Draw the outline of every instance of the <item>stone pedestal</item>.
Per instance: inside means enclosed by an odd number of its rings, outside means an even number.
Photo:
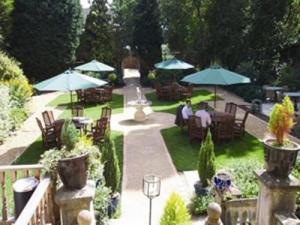
[[[59,206],[60,212],[60,216],[61,224],[64,225],[72,225],[77,224],[77,217],[80,211],[84,210],[88,210],[93,213],[94,212],[93,207],[93,200],[95,193],[95,183],[96,182],[88,180],[87,185],[83,188],[79,190],[66,190],[63,186],[59,188],[56,194],[55,195],[55,201],[58,206]]]
[[[295,209],[296,198],[296,194],[300,189],[300,181],[294,177],[290,175],[289,178],[283,179],[276,178],[267,173],[265,170],[263,170],[255,173],[258,179],[259,185],[260,187],[257,205],[257,225],[272,225],[276,224],[276,220],[275,213],[281,213],[292,214]]]

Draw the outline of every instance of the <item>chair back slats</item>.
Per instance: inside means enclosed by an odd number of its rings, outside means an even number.
[[[105,106],[107,107],[102,107],[101,116],[101,118],[107,118],[108,120],[109,122],[111,117],[112,111],[111,107],[109,107]]]
[[[194,116],[190,116],[188,120],[188,131],[190,139],[191,142],[194,138],[195,139],[203,140],[205,136],[205,130],[201,125],[201,118]]]
[[[236,104],[232,102],[227,102],[225,106],[225,112],[231,114],[235,116],[237,111],[237,104]]]
[[[96,125],[93,130],[93,138],[94,144],[101,143],[104,139],[108,123],[108,119],[105,117],[103,118],[101,118],[96,121]]]
[[[84,115],[84,107],[82,106],[76,105],[78,106],[74,106],[72,109],[72,116],[75,117],[83,117]]]
[[[233,139],[234,135],[234,118],[224,118],[224,120],[217,123],[215,130],[215,136],[218,141],[222,140],[223,139]]]
[[[54,121],[54,119],[55,121],[54,116],[52,111],[45,111],[41,113],[43,114],[42,115],[44,122],[46,128],[50,128],[53,127]]]

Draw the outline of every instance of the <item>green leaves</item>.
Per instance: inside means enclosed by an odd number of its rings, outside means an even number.
[[[184,201],[179,194],[173,192],[167,201],[167,202],[165,206],[163,216],[162,216],[160,221],[160,225],[191,225],[191,219],[187,209]]]
[[[212,140],[212,136],[210,131],[209,129],[207,135],[200,148],[199,154],[198,165],[198,173],[203,187],[207,187],[210,181],[215,174],[216,170],[215,160],[214,145],[213,141]]]

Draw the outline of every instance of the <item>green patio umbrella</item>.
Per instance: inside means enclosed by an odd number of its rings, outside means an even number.
[[[169,70],[183,70],[190,69],[194,68],[194,66],[183,61],[176,59],[178,58],[174,58],[172,59],[171,59],[157,63],[154,65],[156,69]],[[175,80],[175,76],[173,74],[173,81]]]
[[[114,68],[107,65],[96,60],[93,60],[89,62],[79,66],[75,67],[76,70],[84,71],[97,72],[110,72],[115,70]]]
[[[186,82],[193,84],[199,84],[214,85],[215,87],[215,92],[214,107],[216,107],[216,89],[217,85],[224,85],[222,86],[244,83],[249,83],[251,82],[249,78],[239,74],[232,72],[221,67],[217,65],[215,65],[211,67],[202,71],[185,76],[181,81]]]
[[[39,83],[33,86],[36,89],[40,91],[61,91],[70,92],[71,96],[71,105],[72,103],[72,91],[83,89],[93,88],[107,84],[107,82],[102,80],[87,76],[75,71],[71,70],[68,70],[63,73],[46,80]]]

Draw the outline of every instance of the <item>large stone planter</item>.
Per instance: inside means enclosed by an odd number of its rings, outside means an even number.
[[[85,154],[80,156],[71,158],[67,158],[59,160],[58,165],[58,172],[61,180],[65,187],[66,188],[70,190],[79,189],[83,188],[86,185],[87,181],[88,173],[87,175],[88,167],[88,160],[89,154]]]
[[[269,173],[275,177],[282,178],[287,178],[291,172],[296,162],[297,158],[298,152],[300,149],[299,145],[295,143],[290,141],[290,146],[286,147],[276,147],[272,145],[275,143],[275,139],[266,139],[263,143],[264,147],[264,151],[265,167],[268,173]]]

